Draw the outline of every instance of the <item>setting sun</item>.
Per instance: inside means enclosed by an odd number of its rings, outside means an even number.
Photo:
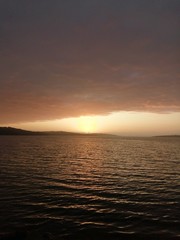
[[[97,128],[97,124],[95,118],[93,117],[86,116],[82,116],[78,118],[78,127],[79,131],[86,133],[92,133],[96,132]]]

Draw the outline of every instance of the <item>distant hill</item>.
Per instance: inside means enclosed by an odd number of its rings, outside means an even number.
[[[34,135],[34,132],[20,129],[9,127],[0,127],[0,135]]]
[[[35,131],[31,131],[20,129],[9,127],[0,127],[0,135],[55,135],[64,134],[62,135],[67,134],[65,135],[70,134],[77,134],[75,133],[66,132],[60,131],[45,131],[39,132]]]
[[[114,135],[98,133],[84,134],[84,133],[64,132],[66,131],[44,131],[40,132],[24,130],[10,127],[0,127],[0,135],[72,135],[89,136],[116,136]]]
[[[157,136],[154,136],[158,138],[162,138],[169,137],[167,138],[171,137],[173,138],[174,137],[180,137],[180,135],[161,135]]]

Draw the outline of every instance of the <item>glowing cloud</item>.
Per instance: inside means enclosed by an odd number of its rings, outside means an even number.
[[[173,0],[153,1],[140,1],[128,0],[124,1],[106,0],[92,1],[86,0],[82,1],[78,0],[62,1],[56,0],[52,2],[47,0],[39,1],[21,2],[14,0],[12,1],[2,1],[0,11],[1,44],[0,51],[1,55],[0,88],[0,124],[8,124],[22,122],[50,120],[89,115],[102,115],[120,111],[159,112],[163,113],[180,111],[180,96],[179,91],[180,87],[179,70],[179,44],[180,40],[179,27],[180,17],[179,13],[180,1]]]

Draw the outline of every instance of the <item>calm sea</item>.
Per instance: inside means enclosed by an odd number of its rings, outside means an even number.
[[[0,136],[0,230],[2,239],[14,233],[15,239],[142,239],[180,239],[180,138],[125,138],[78,136]]]

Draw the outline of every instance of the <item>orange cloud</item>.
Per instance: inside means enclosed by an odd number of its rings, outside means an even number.
[[[179,2],[174,0],[165,0],[160,3],[145,1],[103,1],[68,1],[69,3],[58,1],[38,3],[34,1],[27,5],[20,6],[16,0],[9,3],[4,1],[0,10],[2,35],[1,42],[0,101],[0,124],[30,121],[56,119],[81,115],[100,114],[107,114],[114,111],[138,111],[163,112],[180,111],[180,100],[179,91],[180,87],[179,70],[179,44],[180,40],[179,27]]]

